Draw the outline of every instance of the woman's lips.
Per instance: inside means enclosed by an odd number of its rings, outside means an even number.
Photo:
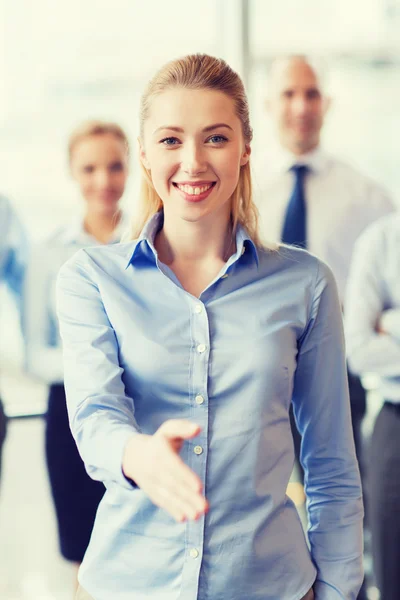
[[[198,202],[203,200],[209,196],[212,190],[216,184],[216,182],[210,182],[182,183],[174,182],[173,185],[187,201],[192,202]]]

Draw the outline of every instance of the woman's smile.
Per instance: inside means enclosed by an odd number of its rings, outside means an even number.
[[[173,185],[184,199],[189,202],[199,202],[206,199],[211,193],[217,182],[200,182],[173,182]]]

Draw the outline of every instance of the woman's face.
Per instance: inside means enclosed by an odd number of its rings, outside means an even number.
[[[88,209],[103,215],[114,215],[118,209],[117,205],[124,192],[128,171],[128,158],[126,149],[122,141],[111,133],[88,136],[78,142],[73,149],[71,160],[71,174],[78,184],[82,195],[88,204]]]
[[[141,142],[141,159],[144,165],[150,172],[154,186],[164,205],[164,212],[184,220],[194,222],[219,213],[224,213],[229,218],[231,207],[230,199],[237,185],[241,166],[249,162],[250,148],[244,141],[241,123],[235,112],[233,100],[222,92],[207,90],[193,90],[176,88],[163,92],[152,100],[149,115],[144,125],[144,138]]]

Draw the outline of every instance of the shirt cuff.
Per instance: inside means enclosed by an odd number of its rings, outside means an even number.
[[[131,425],[125,424],[119,424],[108,430],[101,430],[101,426],[94,414],[91,419],[86,421],[83,429],[85,433],[77,434],[78,447],[79,447],[89,475],[94,479],[105,482],[110,479],[127,489],[132,489],[132,484],[128,478],[124,475],[122,467],[124,454],[126,446],[131,438],[140,432]]]

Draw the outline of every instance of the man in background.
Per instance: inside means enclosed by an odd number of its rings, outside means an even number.
[[[280,57],[273,62],[270,73],[267,105],[278,134],[279,148],[262,166],[261,174],[257,178],[260,195],[258,203],[261,217],[261,231],[266,240],[283,242],[304,247],[326,262],[331,267],[336,279],[340,298],[343,306],[350,261],[355,243],[362,231],[371,223],[380,217],[394,210],[393,204],[385,190],[369,177],[361,173],[346,162],[328,154],[321,145],[321,133],[331,100],[326,93],[324,77],[312,60],[304,56],[293,56]],[[349,372],[349,383],[352,423],[357,456],[363,473],[361,424],[366,411],[365,392],[358,377]],[[299,458],[301,439],[291,412],[296,457]],[[366,598],[363,590],[358,598]]]
[[[380,396],[384,401],[375,422],[371,440],[368,467],[369,519],[372,535],[372,545],[374,569],[382,600],[397,600],[400,595],[400,481],[399,477],[400,461],[400,227],[400,214],[383,218],[369,227],[358,240],[353,255],[350,278],[346,296],[346,339],[350,364],[358,374],[373,372],[379,375],[379,386]]]
[[[18,218],[9,202],[4,196],[0,196],[0,283],[6,283],[15,298],[16,301],[20,306],[22,282],[27,255],[27,246],[26,235]],[[1,399],[0,400],[0,476],[1,474],[2,453],[4,441],[6,436],[6,417]]]

